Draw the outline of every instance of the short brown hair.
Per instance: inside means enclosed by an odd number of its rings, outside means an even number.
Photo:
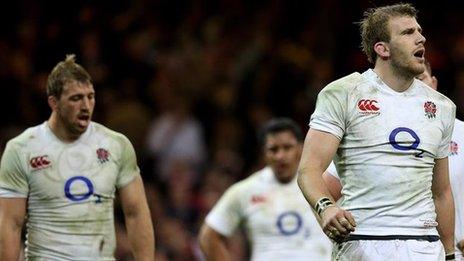
[[[373,46],[378,42],[389,42],[391,37],[388,28],[388,22],[392,17],[405,16],[409,16],[417,19],[417,11],[413,5],[408,3],[400,3],[398,4],[374,8],[367,10],[364,14],[364,18],[359,22],[361,35],[361,46],[363,51],[366,55],[370,63],[375,63],[377,56]]]
[[[70,81],[76,81],[86,83],[91,83],[92,81],[91,77],[87,71],[80,65],[75,62],[75,54],[67,54],[64,61],[59,62],[52,70],[48,77],[47,84],[47,96],[54,96],[60,98],[65,84]]]

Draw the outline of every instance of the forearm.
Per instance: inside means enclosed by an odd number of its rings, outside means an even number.
[[[446,253],[451,253],[455,251],[454,244],[454,233],[455,219],[454,212],[454,202],[452,194],[450,189],[446,189],[446,190],[434,197],[435,207],[436,209],[438,226],[437,228],[444,246]]]
[[[228,261],[232,260],[231,256],[227,247],[225,243],[221,240],[215,241],[214,240],[210,242],[205,246],[202,246],[202,250],[205,255],[207,261]]]
[[[126,222],[127,233],[135,260],[139,261],[146,260],[154,260],[155,248],[155,243],[153,227],[151,220],[150,215],[147,210],[136,214],[130,214],[125,216],[125,224]]]
[[[19,258],[21,246],[21,233],[23,225],[26,212],[26,198],[0,198],[0,260],[18,260]]]
[[[298,172],[298,184],[304,196],[311,206],[314,207],[316,203],[320,198],[325,197],[330,198],[334,203],[335,201],[332,197],[327,187],[325,182],[323,181],[322,176],[323,171],[324,170],[312,167],[307,167],[302,163]]]
[[[207,261],[228,261],[232,260],[231,255],[227,246],[227,241],[226,237],[220,234],[216,231],[207,225],[205,224],[200,228],[199,239],[200,247]]]
[[[339,144],[339,140],[330,134],[310,129],[307,134],[304,145],[299,167],[298,172],[298,184],[303,194],[312,207],[314,207],[317,201],[323,197],[326,197],[334,201],[326,185],[322,176],[326,170],[334,155]]]
[[[21,228],[12,228],[11,225],[7,225],[0,221],[0,260],[19,260],[21,241]]]

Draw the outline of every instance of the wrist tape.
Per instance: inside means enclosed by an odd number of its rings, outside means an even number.
[[[326,197],[321,197],[316,203],[314,208],[315,208],[316,213],[320,216],[321,216],[322,212],[329,207],[334,205],[334,204],[330,199]]]

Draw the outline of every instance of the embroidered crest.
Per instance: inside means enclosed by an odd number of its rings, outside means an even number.
[[[108,161],[109,159],[110,154],[109,153],[106,149],[100,148],[96,150],[97,157],[100,163],[104,163]]]
[[[451,141],[450,144],[450,155],[453,156],[458,154],[458,150],[459,148],[458,143],[457,143],[453,141]]]
[[[436,117],[436,113],[437,109],[436,105],[432,102],[430,101],[428,101],[424,103],[424,108],[425,114],[429,119],[434,118]]]

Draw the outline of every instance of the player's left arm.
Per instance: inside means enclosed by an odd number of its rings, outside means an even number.
[[[155,243],[153,226],[142,180],[139,174],[131,183],[119,189],[119,191],[121,204],[123,209],[127,231],[127,233],[134,257],[136,261],[145,260],[154,260],[155,248]]]
[[[454,245],[454,228],[455,222],[454,217],[454,200],[452,194],[449,178],[448,161],[448,157],[440,159],[436,159],[433,171],[432,189],[436,212],[437,213],[438,231],[447,254],[454,253],[455,250]]]
[[[338,201],[342,196],[341,192],[342,188],[341,182],[340,182],[339,178],[338,178],[331,174],[329,170],[327,170],[323,173],[322,177],[324,181],[324,182],[328,189],[331,195],[335,201]]]

